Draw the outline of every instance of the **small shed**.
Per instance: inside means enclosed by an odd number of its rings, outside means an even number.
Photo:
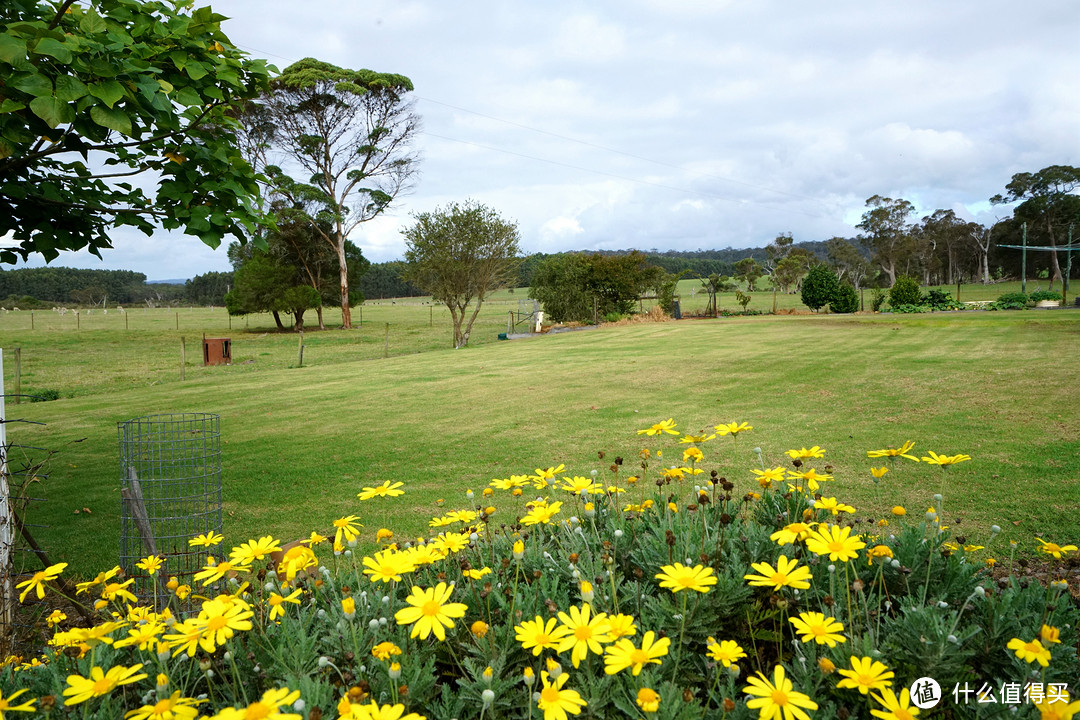
[[[228,338],[203,338],[204,366],[215,365],[231,365],[231,340]]]

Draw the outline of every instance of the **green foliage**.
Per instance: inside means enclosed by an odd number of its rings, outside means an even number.
[[[1004,293],[998,297],[994,304],[994,309],[1001,310],[1007,310],[1026,309],[1029,305],[1029,296],[1022,292]]]
[[[1029,300],[1034,303],[1046,300],[1053,301],[1062,301],[1062,296],[1060,292],[1048,290],[1036,290],[1029,295]]]
[[[143,273],[120,270],[96,270],[61,267],[42,267],[38,268],[22,268],[0,272],[0,295],[25,295],[44,301],[63,303],[71,300],[71,292],[91,286],[97,286],[103,289],[110,302],[123,304],[140,302],[145,293],[146,277]]]
[[[800,257],[788,256],[780,260],[776,265],[770,277],[773,284],[783,292],[788,292],[791,287],[796,284],[806,271]]]
[[[802,301],[806,306],[815,311],[831,303],[839,290],[839,282],[835,273],[832,269],[822,264],[812,268],[802,283],[801,294]]]
[[[959,310],[964,308],[963,304],[955,302],[952,298],[951,293],[935,289],[931,289],[922,299],[921,304],[927,306],[932,310],[936,311]]]
[[[604,317],[605,322],[613,323],[619,321],[623,318],[622,314],[615,312],[609,312]]]
[[[33,403],[40,402],[46,402],[60,399],[61,395],[60,391],[53,389],[45,389],[41,390],[28,391],[26,394],[29,396],[29,401]]]
[[[405,238],[406,278],[449,308],[454,324],[454,348],[466,346],[474,322],[486,297],[492,292],[512,285],[516,279],[519,251],[519,235],[516,223],[505,220],[494,210],[472,200],[460,205],[456,203],[429,213],[414,214],[414,225],[402,231]]]
[[[303,330],[303,316],[306,310],[321,306],[320,293],[312,286],[298,282],[296,268],[278,263],[268,254],[262,251],[256,251],[234,273],[235,286],[225,297],[225,305],[230,315],[244,315],[263,312],[272,312],[277,320],[277,313],[286,312],[294,315],[294,329]],[[279,328],[284,328],[278,319]]]
[[[735,294],[736,301],[738,302],[745,312],[748,305],[752,298],[749,294],[745,294],[741,291],[737,290]]]
[[[225,18],[206,7],[192,10],[189,3],[123,0],[105,0],[57,5],[31,0],[11,0],[5,5],[0,47],[0,87],[4,87],[0,125],[0,235],[13,230],[20,246],[0,250],[0,262],[39,253],[50,261],[62,250],[88,249],[95,254],[111,246],[109,230],[127,224],[149,235],[158,227],[183,230],[215,248],[227,233],[243,239],[262,218],[252,205],[259,193],[253,170],[236,149],[233,125],[223,110],[234,101],[255,96],[269,81],[265,61],[250,59],[230,43],[219,27]],[[138,183],[105,179],[119,174],[142,178]]]
[[[839,284],[836,292],[829,304],[830,312],[837,313],[854,313],[859,311],[859,297],[858,293],[852,285],[845,282]]]
[[[887,300],[887,291],[882,288],[876,287],[871,290],[872,308],[873,312],[878,312]]]
[[[79,639],[40,623],[45,663],[0,675],[0,691],[7,699],[23,688],[34,698],[59,694],[96,668],[130,667],[145,659],[169,678],[168,692],[187,699],[207,695],[199,709],[209,716],[228,708],[265,712],[267,704],[251,707],[266,692],[297,693],[273,707],[331,710],[349,717],[352,703],[395,717],[414,712],[429,718],[539,717],[533,693],[550,683],[550,660],[569,676],[558,686],[567,696],[581,695],[583,717],[634,717],[638,688],[651,688],[662,698],[656,718],[756,717],[747,703],[747,678],[760,666],[771,679],[780,664],[794,686],[834,718],[840,705],[850,717],[868,717],[879,702],[822,674],[820,658],[846,670],[853,658],[870,657],[895,674],[896,687],[928,674],[946,689],[974,678],[996,689],[1038,673],[1039,683],[1067,684],[1074,681],[1080,611],[1064,587],[1006,577],[996,580],[984,562],[939,524],[943,498],[932,515],[903,520],[867,511],[860,524],[840,522],[804,482],[792,477],[770,484],[728,482],[718,471],[745,478],[752,459],[734,460],[722,450],[675,473],[669,462],[686,444],[662,436],[647,445],[666,454],[655,463],[634,439],[634,481],[617,461],[596,477],[601,491],[581,498],[560,488],[564,481],[541,472],[522,480],[547,498],[527,505],[503,486],[475,512],[453,502],[432,511],[446,528],[390,550],[361,535],[353,547],[318,555],[300,545],[285,556],[308,559],[292,578],[281,558],[263,556],[250,563],[234,562],[234,579],[198,584],[197,619],[181,631],[228,611],[226,631],[203,632],[184,658],[185,634],[160,622],[169,653],[131,643],[101,644],[92,655],[76,658]],[[78,714],[91,719],[121,717],[156,698],[156,671],[134,679],[124,690],[87,697]],[[580,664],[571,660],[572,618],[587,613],[600,628],[599,614],[630,616],[634,633],[618,640],[594,638]],[[394,529],[385,519],[395,505],[416,516],[416,499],[373,498],[341,509],[336,542],[355,521]],[[791,619],[807,620],[813,612],[842,624],[840,644],[795,641]],[[1047,644],[1047,668],[1020,661],[1007,644],[1037,638],[1045,625],[1056,629],[1060,642]],[[535,617],[546,635],[561,625],[571,643],[530,650],[521,641]],[[619,670],[611,660],[641,646],[648,632],[659,640],[652,661]],[[173,594],[151,591],[155,581],[129,565],[132,586],[179,613]],[[714,641],[737,643],[745,657],[731,671],[710,658]],[[942,468],[907,464],[903,483],[936,487]],[[93,624],[113,621],[110,611],[128,611],[118,600],[98,611]],[[98,632],[118,641],[132,628],[105,624]],[[314,526],[326,527],[333,515],[321,507]],[[436,635],[428,625],[428,602],[439,616]],[[519,458],[515,467],[528,468],[545,462]],[[838,469],[836,490],[853,471]],[[774,571],[781,559],[792,564],[784,574]],[[551,514],[536,517],[540,501]],[[174,555],[160,572],[170,576]],[[826,536],[798,538],[812,529]],[[375,647],[391,647],[380,660]]]
[[[900,275],[889,291],[889,303],[891,307],[895,309],[898,305],[921,305],[923,301],[920,288],[918,281],[911,277],[906,275]]]
[[[912,314],[925,313],[930,311],[929,307],[925,305],[899,304],[901,305],[890,305],[890,311],[899,314]]]
[[[359,286],[365,296],[370,299],[374,299],[421,296],[426,293],[405,279],[406,264],[400,260],[391,262],[371,264],[367,272],[362,275],[359,282]]]
[[[735,270],[735,277],[743,281],[746,285],[747,291],[752,292],[755,290],[755,283],[765,273],[762,267],[754,258],[743,258],[736,263]]]
[[[610,312],[628,314],[633,311],[635,302],[648,289],[663,283],[666,273],[660,268],[650,265],[642,253],[635,251],[625,255],[583,254],[563,254],[549,257],[536,268],[529,296],[540,301],[547,316],[554,322],[592,322],[595,312],[602,316]]]
[[[657,274],[655,290],[657,294],[657,302],[663,311],[669,315],[674,315],[678,281],[686,274],[686,270],[674,275],[669,275],[663,272],[663,275]]]
[[[208,272],[194,277],[185,282],[185,296],[188,301],[194,304],[205,305],[223,305],[225,295],[234,283],[233,272]]]
[[[419,124],[408,94],[414,88],[409,78],[400,75],[342,68],[307,57],[291,65],[272,81],[269,91],[237,111],[244,148],[251,161],[268,175],[277,222],[303,228],[335,254],[339,273],[334,285],[342,313],[342,328],[352,328],[350,289],[368,265],[353,272],[348,237],[359,225],[381,215],[411,183],[417,171],[418,158],[411,148]],[[272,154],[281,154],[292,162],[287,169],[267,163]],[[326,296],[324,281],[319,277],[308,277],[308,282]],[[288,169],[298,170],[298,177],[289,174]]]

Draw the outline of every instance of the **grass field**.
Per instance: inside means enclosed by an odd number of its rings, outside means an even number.
[[[144,415],[185,411],[221,414],[225,530],[229,543],[268,533],[287,540],[328,529],[337,516],[360,513],[371,538],[382,525],[421,535],[442,497],[445,509],[469,507],[465,489],[481,490],[490,480],[565,462],[567,474],[605,473],[611,457],[623,455],[632,469],[642,447],[665,448],[672,463],[679,459],[675,442],[637,437],[636,431],[672,416],[686,432],[737,419],[755,426],[737,445],[723,437],[706,444],[706,468],[716,467],[744,493],[755,488],[749,469],[758,463],[750,448],[760,446],[769,467],[785,462],[784,449],[820,444],[837,477],[826,489],[860,508],[863,518],[902,503],[918,518],[943,486],[949,524],[984,546],[991,522],[1030,548],[1035,532],[1062,543],[1080,541],[1080,411],[1074,395],[1080,376],[1080,312],[1070,310],[916,315],[776,316],[626,325],[520,341],[495,342],[517,300],[508,295],[487,310],[468,350],[451,351],[448,316],[417,302],[365,305],[363,330],[305,334],[305,367],[295,368],[297,336],[233,328],[235,364],[230,367],[199,368],[198,338],[229,331],[223,310],[180,310],[180,332],[173,311],[146,311],[147,328],[134,328],[142,310],[130,310],[129,330],[108,325],[124,318],[92,315],[78,332],[58,325],[70,319],[39,311],[33,332],[18,312],[0,316],[0,337],[9,392],[13,376],[8,348],[22,347],[23,389],[57,388],[63,399],[8,408],[8,414],[46,424],[8,426],[12,442],[57,450],[47,482],[31,492],[48,500],[33,505],[30,518],[55,562],[70,561],[76,574],[87,574],[117,562],[120,502],[116,422]],[[918,453],[968,453],[974,458],[948,471],[912,463],[899,465],[875,487],[865,452],[911,439]],[[409,499],[388,514],[355,498],[361,488],[388,480],[405,481]],[[179,381],[179,336],[189,337],[186,381]],[[391,326],[390,359],[383,359],[386,322]]]
[[[183,341],[186,379],[199,381],[206,376],[253,374],[296,367],[299,338],[293,333],[279,333],[269,314],[230,319],[223,308],[193,308],[129,308],[124,314],[113,310],[61,314],[47,310],[0,313],[0,341],[10,352],[13,347],[21,348],[21,391],[28,394],[52,389],[68,397],[179,382]],[[449,348],[452,343],[452,327],[448,309],[431,303],[429,297],[371,301],[354,311],[355,330],[343,333],[336,330],[318,331],[314,313],[307,313],[303,365],[320,367]],[[522,305],[532,306],[524,289],[500,292],[484,305],[469,342],[474,347],[496,342],[498,334],[507,330],[508,313],[517,312]],[[202,335],[232,338],[233,367],[202,367],[201,344]],[[680,281],[683,312],[689,314],[703,311],[707,298],[696,279]],[[995,299],[1005,292],[1019,291],[1020,282],[962,287],[962,297],[969,300]],[[772,292],[755,292],[748,307],[765,312],[772,311]],[[808,312],[796,295],[777,295],[778,309]],[[329,328],[340,326],[340,310],[326,308],[326,323]],[[721,296],[720,308],[738,309],[732,295]],[[515,328],[518,333],[526,329],[523,323]],[[14,392],[9,374],[8,392]]]

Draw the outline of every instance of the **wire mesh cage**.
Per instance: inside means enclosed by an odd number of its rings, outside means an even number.
[[[220,418],[217,414],[182,413],[146,416],[118,423],[119,445],[122,468],[120,564],[127,576],[136,579],[132,591],[145,601],[161,604],[170,594],[164,585],[170,576],[176,576],[180,584],[192,585],[192,576],[205,564],[203,548],[190,546],[188,541],[198,535],[222,530],[220,457]],[[164,563],[154,576],[138,568],[136,563],[150,555],[160,556]]]

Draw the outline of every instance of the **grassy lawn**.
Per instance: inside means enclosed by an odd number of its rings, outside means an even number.
[[[341,514],[360,514],[370,538],[384,525],[415,535],[427,532],[427,519],[443,510],[473,506],[489,480],[565,462],[567,474],[606,473],[612,457],[622,455],[631,473],[642,448],[665,449],[665,464],[677,462],[681,448],[672,440],[638,437],[636,431],[672,416],[685,432],[737,419],[755,426],[735,444],[728,436],[705,444],[705,469],[717,468],[742,493],[754,490],[755,445],[769,467],[786,462],[785,449],[821,444],[837,479],[824,489],[859,508],[861,517],[878,517],[895,504],[906,505],[916,520],[943,489],[947,523],[973,543],[985,545],[992,522],[1029,548],[1034,532],[1061,543],[1080,541],[1080,415],[1074,394],[1079,380],[1080,314],[1074,311],[842,316],[777,316],[629,325],[514,342],[494,342],[517,298],[490,307],[470,349],[451,351],[448,319],[420,303],[365,305],[363,330],[306,334],[305,367],[295,368],[297,336],[234,331],[234,367],[198,368],[198,337],[226,332],[224,311],[190,310],[191,325],[175,331],[173,311],[146,311],[161,327],[68,329],[41,325],[42,314],[55,324],[70,319],[39,311],[34,330],[10,327],[18,313],[0,316],[0,347],[23,347],[23,388],[59,388],[63,399],[8,408],[9,414],[47,424],[8,426],[12,442],[57,450],[48,480],[30,493],[49,500],[33,505],[30,521],[47,525],[36,532],[53,557],[83,576],[117,562],[121,484],[115,423],[142,415],[185,411],[221,414],[226,542],[270,533],[287,541],[328,529]],[[899,444],[914,439],[917,455],[969,453],[973,459],[947,471],[904,461],[875,486],[865,451]],[[356,492],[385,480],[404,481],[409,502],[378,505],[359,503]],[[187,381],[179,382],[179,335],[188,337]],[[391,323],[391,350],[408,353],[382,360],[386,322]],[[1007,544],[998,538],[990,551],[1007,558]],[[5,351],[6,382],[11,383],[10,355]]]

